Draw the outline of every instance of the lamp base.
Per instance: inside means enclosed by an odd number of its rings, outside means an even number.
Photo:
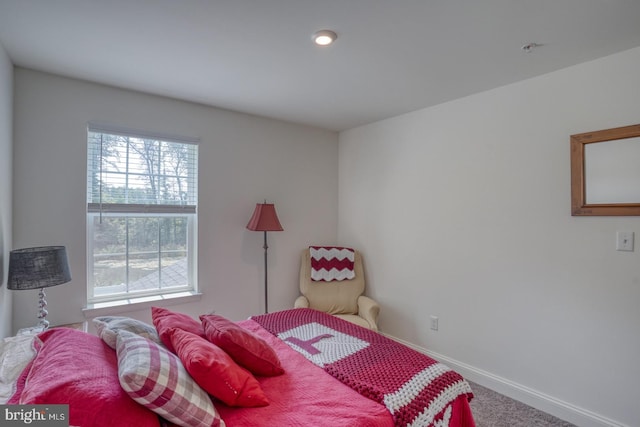
[[[44,289],[45,288],[41,288],[39,292],[39,312],[38,316],[39,322],[37,327],[43,328],[41,330],[46,330],[49,326],[49,321],[45,319],[48,313],[47,309],[46,311],[47,303],[45,299],[46,295]]]

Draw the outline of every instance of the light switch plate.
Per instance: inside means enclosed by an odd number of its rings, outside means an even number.
[[[624,231],[618,231],[616,235],[616,251],[634,251],[634,232]]]
[[[430,318],[430,329],[434,331],[438,331],[438,320],[439,320],[437,316],[431,315]]]

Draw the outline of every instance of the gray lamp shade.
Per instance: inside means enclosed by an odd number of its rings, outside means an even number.
[[[10,252],[8,281],[7,288],[13,290],[23,290],[36,289],[54,286],[69,282],[71,280],[71,276],[67,258],[66,249],[64,246],[49,246],[45,247],[39,247],[19,249]]]

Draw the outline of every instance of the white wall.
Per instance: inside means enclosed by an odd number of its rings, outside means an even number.
[[[2,45],[0,43],[0,338],[11,335],[12,295],[6,288],[6,282],[8,271],[9,252],[11,248],[12,226],[12,135],[13,81],[13,66]]]
[[[284,231],[269,233],[269,310],[291,308],[298,293],[299,252],[310,244],[334,243],[337,231],[338,133],[98,85],[18,68],[15,72],[14,220],[13,227],[14,247],[66,244],[73,278],[72,282],[48,290],[49,319],[53,325],[85,320],[82,311],[86,301],[85,220],[86,204],[86,126],[88,121],[101,121],[124,127],[182,136],[201,138],[199,154],[199,283],[204,296],[200,302],[177,306],[173,308],[194,315],[215,311],[236,320],[262,312],[264,279],[263,234],[245,229],[256,204],[265,200],[275,203]],[[37,292],[14,293],[14,329],[36,324]],[[124,314],[150,321],[150,309]]]
[[[615,231],[634,231],[640,240],[639,217],[571,217],[569,139],[571,134],[640,123],[640,47],[626,52],[458,100],[340,133],[339,168],[339,241],[359,247],[364,253],[369,293],[381,303],[381,330],[447,358],[480,381],[503,389],[514,396],[523,391],[524,397],[580,425],[617,425],[640,426],[640,309],[640,246],[633,252],[615,252]],[[439,332],[429,330],[429,315],[439,316]]]

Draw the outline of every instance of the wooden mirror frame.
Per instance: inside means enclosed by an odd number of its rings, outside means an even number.
[[[617,140],[638,137],[640,137],[640,124],[628,126],[572,135],[570,136],[571,151],[570,155],[571,161],[571,206],[572,216],[640,216],[640,203],[587,204],[586,199],[585,164],[585,145],[587,144]]]

